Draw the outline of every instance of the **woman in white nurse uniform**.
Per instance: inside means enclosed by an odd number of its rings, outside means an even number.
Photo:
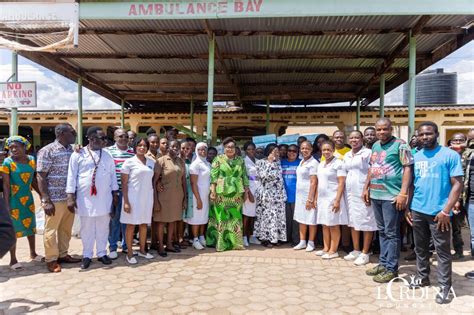
[[[353,149],[344,156],[344,164],[347,174],[345,183],[347,200],[349,223],[351,230],[352,238],[354,246],[354,250],[343,258],[347,261],[354,261],[354,264],[360,266],[369,263],[369,251],[373,236],[373,232],[377,230],[376,222],[372,206],[366,206],[361,197],[369,169],[369,163],[372,151],[363,146],[363,134],[359,131],[353,131],[349,136],[349,143]],[[361,252],[360,245],[360,231],[363,231],[363,247]]]
[[[318,223],[323,225],[323,235],[324,249],[317,252],[316,255],[320,256],[324,259],[330,259],[339,257],[337,250],[341,236],[340,225],[347,225],[348,221],[346,205],[344,196],[345,180],[346,173],[344,168],[343,161],[334,156],[335,146],[333,142],[327,141],[322,144],[322,155],[326,159],[319,164],[317,174],[318,178],[317,219]]]
[[[292,248],[296,250],[306,249],[307,253],[313,251],[315,247],[314,242],[316,236],[317,226],[316,196],[318,183],[317,170],[319,164],[316,159],[312,156],[312,146],[310,142],[305,141],[301,144],[300,151],[303,158],[300,163],[296,171],[297,175],[296,192],[294,218],[299,224],[299,228],[300,240],[299,244]],[[309,227],[309,234],[308,243],[306,240],[306,233]]]
[[[193,248],[200,250],[204,249],[206,242],[204,235],[205,226],[208,222],[209,216],[209,204],[210,182],[210,176],[211,166],[207,159],[207,144],[202,142],[201,142],[196,145],[195,152],[195,159],[191,164],[189,168],[191,187],[193,195],[193,216],[184,220],[191,226],[194,239],[193,240]]]
[[[120,218],[120,222],[127,225],[125,235],[128,251],[126,258],[128,263],[136,265],[137,261],[133,256],[132,243],[135,225],[139,225],[139,238],[140,250],[137,256],[149,259],[154,258],[151,254],[146,252],[145,248],[147,235],[147,225],[151,223],[153,207],[153,198],[154,194],[153,187],[153,180],[155,163],[152,159],[145,156],[149,148],[149,143],[147,139],[143,138],[137,138],[132,145],[135,152],[135,156],[126,160],[122,165],[121,172],[123,199],[123,204]]]
[[[260,244],[260,242],[253,234],[253,230],[254,222],[256,215],[256,200],[255,196],[257,189],[260,185],[260,183],[257,172],[256,163],[256,159],[255,155],[256,147],[254,143],[249,141],[244,144],[243,148],[246,154],[245,160],[244,160],[249,181],[249,194],[248,198],[244,203],[242,210],[243,216],[243,242],[244,246],[248,247],[249,243],[254,244]]]

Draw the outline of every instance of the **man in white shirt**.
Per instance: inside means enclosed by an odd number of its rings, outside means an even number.
[[[103,148],[107,138],[103,130],[99,127],[90,127],[87,132],[87,136],[89,144],[78,152],[74,152],[71,156],[69,164],[66,192],[68,194],[67,205],[70,210],[76,209],[81,221],[81,229],[80,233],[83,245],[83,257],[81,269],[87,269],[90,265],[93,254],[94,242],[96,246],[98,260],[107,265],[112,263],[107,254],[106,248],[108,239],[110,216],[113,204],[118,202],[117,194],[118,188],[114,160],[110,154]]]

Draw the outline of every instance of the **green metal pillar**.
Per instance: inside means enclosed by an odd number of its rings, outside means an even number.
[[[214,83],[215,61],[215,36],[213,35],[209,42],[209,47],[208,82],[208,97],[207,120],[207,128],[206,126],[207,134],[207,141],[209,145],[213,145],[213,137],[217,136],[213,134],[213,103]]]
[[[191,97],[190,110],[190,129],[194,134],[194,104],[193,97]]]
[[[267,98],[266,105],[266,134],[269,134],[270,132],[270,100],[271,99]]]
[[[125,120],[124,109],[125,103],[124,99],[121,99],[121,128],[124,129],[125,127]]]
[[[357,100],[356,107],[357,105],[356,111],[357,109],[356,116],[356,127],[359,132],[360,130],[360,97],[358,97]]]
[[[10,136],[17,135],[18,133],[18,111],[17,107],[12,107],[11,110],[11,119],[10,132]],[[12,51],[12,73],[11,82],[17,82],[18,80],[18,55],[16,51]]]
[[[384,117],[384,105],[385,87],[385,74],[381,74],[380,79],[380,89],[379,108],[379,116],[380,118]]]
[[[416,89],[416,82],[415,78],[416,74],[416,40],[414,36],[412,36],[412,32],[410,30],[409,35],[409,75],[408,82],[409,86],[408,105],[408,119],[409,135],[409,139],[414,135],[415,129],[415,111]]]
[[[78,82],[78,113],[77,118],[78,116],[77,127],[77,143],[81,145],[83,145],[83,118],[82,97],[82,79],[83,78],[79,77]]]

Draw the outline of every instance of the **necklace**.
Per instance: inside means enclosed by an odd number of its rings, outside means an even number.
[[[102,153],[102,149],[100,149],[99,157],[97,161],[95,159],[92,154],[91,150],[90,149],[88,145],[87,148],[88,152],[92,159],[94,163],[94,168],[92,178],[91,192],[91,196],[97,195],[97,190],[95,182],[97,170],[101,160]]]

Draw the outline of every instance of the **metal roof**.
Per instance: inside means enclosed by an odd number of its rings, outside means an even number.
[[[273,103],[314,104],[346,101],[353,102],[360,96],[366,105],[379,97],[378,76],[386,68],[386,93],[403,83],[408,77],[407,35],[410,29],[414,30],[417,41],[417,72],[421,71],[472,40],[474,31],[463,27],[474,17],[457,15],[421,16],[406,15],[402,16],[348,16],[253,18],[197,20],[80,20],[79,48],[60,50],[55,53],[20,52],[24,56],[74,80],[81,76],[86,87],[118,103],[123,97],[132,109],[155,111],[159,108],[173,110],[177,104],[186,105],[193,99],[199,107],[207,101],[208,40],[211,33],[215,34],[220,58],[216,56],[215,101],[239,101],[244,104],[264,103],[268,97]],[[57,41],[59,37],[47,34],[46,28],[44,36],[33,41],[37,45],[44,45]],[[17,25],[15,31],[24,32],[29,30]]]

